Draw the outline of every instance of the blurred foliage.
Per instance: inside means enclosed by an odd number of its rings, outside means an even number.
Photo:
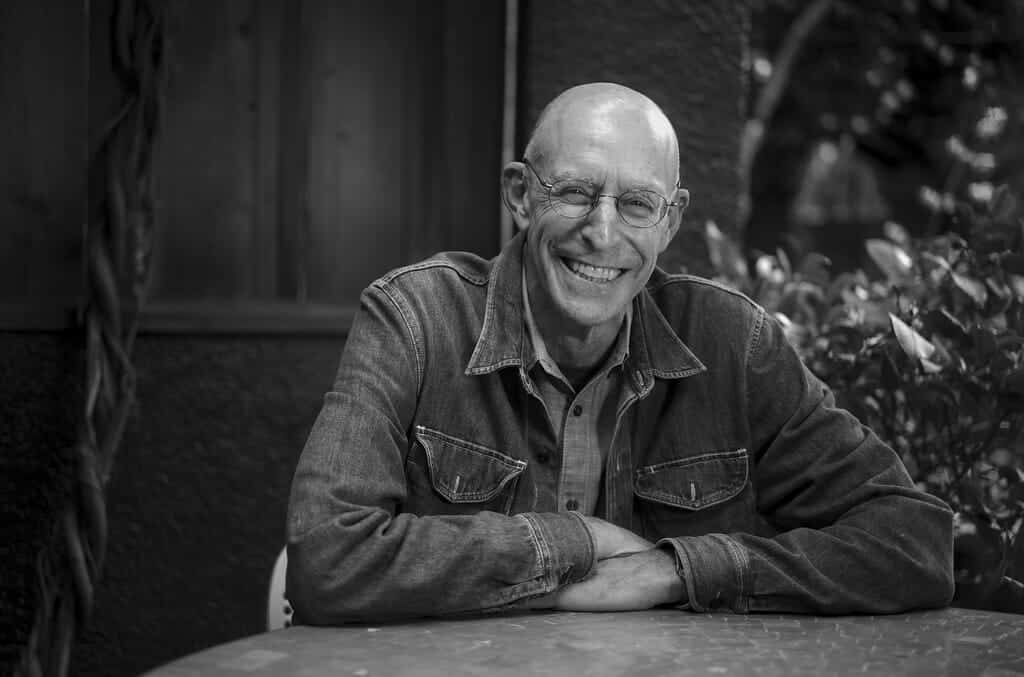
[[[959,229],[957,203],[965,202],[979,208],[991,199],[994,186],[1006,183],[1017,196],[1024,192],[1024,0],[833,0],[829,14],[804,42],[799,58],[786,76],[785,94],[767,128],[753,179],[753,204],[747,241],[762,248],[789,236],[788,252],[796,257],[811,249],[829,254],[838,265],[852,268],[864,262],[849,254],[858,238],[880,236],[883,220],[846,221],[827,204],[820,206],[826,221],[804,233],[793,221],[792,199],[799,191],[804,166],[823,142],[839,145],[843,139],[853,139],[857,157],[867,161],[880,178],[879,185],[891,210],[888,217],[905,224],[915,237]],[[787,30],[809,6],[808,0],[759,0],[754,3],[755,18],[749,65],[752,103],[780,72],[776,67],[779,55],[785,53]]]
[[[754,27],[748,63],[751,117],[764,125],[750,182],[750,215],[744,243],[733,241],[709,222],[705,237],[718,278],[750,295],[778,317],[808,366],[834,390],[839,401],[899,452],[918,486],[946,500],[957,512],[956,567],[958,604],[1024,611],[1024,470],[1024,228],[1015,199],[1024,193],[1024,0],[752,0]],[[795,44],[793,29],[823,4],[829,8]],[[767,92],[783,91],[767,116],[758,106]],[[782,240],[786,248],[746,257],[747,247],[769,249]],[[812,172],[821,157],[829,162]]]
[[[918,486],[948,502],[958,514],[957,567],[958,599],[966,605],[984,606],[1000,584],[1016,591],[1017,598],[1003,596],[1003,607],[1024,611],[1024,587],[1004,575],[1013,549],[1024,550],[1024,275],[1024,219],[1019,218],[1015,199],[1004,186],[979,210],[961,201],[955,205],[964,234],[951,233],[915,238],[895,222],[887,224],[885,237],[864,242],[870,267],[832,275],[827,258],[813,252],[792,263],[784,251],[758,255],[750,267],[738,246],[709,222],[706,237],[719,280],[745,292],[776,316],[809,368],[834,390],[839,405],[851,411],[898,452]]]

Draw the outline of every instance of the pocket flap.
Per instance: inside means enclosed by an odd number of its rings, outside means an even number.
[[[450,502],[459,503],[488,501],[498,495],[505,486],[525,469],[527,462],[519,459],[515,459],[483,446],[461,440],[422,426],[416,426],[416,437],[425,452],[432,484],[437,492]]]
[[[639,468],[635,471],[634,492],[639,497],[668,505],[691,510],[698,510],[727,500],[738,494],[746,484],[748,475],[748,462],[746,448],[677,459]]]

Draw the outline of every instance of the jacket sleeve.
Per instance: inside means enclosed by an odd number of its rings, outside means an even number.
[[[406,498],[405,462],[409,433],[416,410],[422,372],[424,343],[414,316],[395,288],[380,281],[363,292],[360,309],[347,340],[334,386],[327,396],[302,453],[292,483],[287,522],[287,596],[300,623],[323,624],[469,612],[501,607],[584,578],[593,566],[593,541],[584,521],[574,513],[527,513],[511,516],[485,511],[474,515],[422,516],[399,512]]]
[[[758,510],[780,533],[771,538],[739,533],[668,539],[661,544],[675,548],[679,570],[686,583],[693,610],[723,607],[738,611],[812,612],[825,614],[886,613],[948,605],[954,591],[952,564],[953,527],[951,510],[940,499],[916,489],[898,455],[848,412],[836,407],[832,392],[803,365],[778,323],[760,308],[747,351],[746,382],[752,473]]]

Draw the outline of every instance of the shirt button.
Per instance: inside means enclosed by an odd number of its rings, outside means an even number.
[[[547,464],[550,460],[550,455],[546,452],[539,452],[536,456],[536,460],[541,464]]]
[[[572,412],[573,416],[579,417],[582,413],[583,409],[581,405],[578,404],[573,407]]]
[[[577,510],[579,506],[578,501],[574,499],[570,499],[566,502],[565,506],[567,510],[572,511]]]

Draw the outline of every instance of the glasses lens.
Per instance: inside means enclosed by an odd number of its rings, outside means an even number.
[[[550,189],[550,198],[553,206],[556,211],[566,217],[575,218],[581,217],[590,211],[596,197],[596,191],[588,183],[576,181],[560,181],[553,184]]]
[[[661,220],[667,205],[665,198],[659,194],[649,191],[631,191],[620,195],[618,202],[618,207],[624,221],[630,225],[643,228],[652,226]]]

